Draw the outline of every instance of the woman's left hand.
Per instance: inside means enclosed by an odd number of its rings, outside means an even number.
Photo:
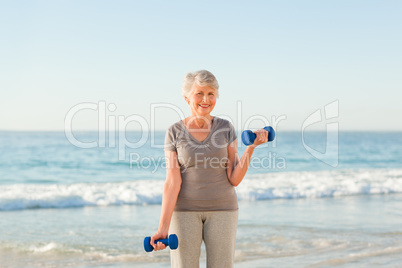
[[[254,133],[256,134],[256,137],[253,144],[251,146],[255,147],[262,144],[267,142],[268,140],[268,131],[267,131],[264,129],[260,129],[253,132]]]

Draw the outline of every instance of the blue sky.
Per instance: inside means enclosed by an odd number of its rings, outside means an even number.
[[[331,120],[338,123],[340,130],[402,130],[399,117],[402,113],[402,49],[402,1],[331,1],[184,1],[0,1],[0,130],[63,130],[66,116],[71,108],[81,103],[115,103],[116,111],[107,111],[107,117],[138,115],[151,125],[151,104],[169,102],[189,116],[189,110],[181,95],[181,84],[185,72],[206,68],[215,74],[220,84],[220,96],[213,114],[232,118],[236,128],[243,128],[247,119],[262,116],[270,120],[275,117],[287,117],[276,126],[281,130],[301,130],[304,121],[317,110],[335,101],[339,101],[339,116]],[[73,116],[73,130],[98,129],[98,112],[86,109]],[[158,108],[152,121],[157,129],[163,130],[180,119],[174,109]],[[128,129],[138,129],[141,125],[135,120],[126,125]],[[310,129],[325,130],[325,122],[319,122]],[[256,128],[264,125],[256,119],[251,125]]]

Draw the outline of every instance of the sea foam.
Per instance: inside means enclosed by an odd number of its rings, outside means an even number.
[[[342,196],[402,193],[402,169],[367,169],[363,170],[346,170],[303,172],[290,172],[270,173],[246,176],[243,181],[236,189],[239,200],[258,200],[281,199],[314,198],[337,197]],[[47,185],[43,184],[24,184],[4,185],[0,186],[0,211],[48,208],[65,208],[91,206],[110,206],[133,205],[161,204],[162,199],[164,181],[160,180],[136,180],[138,181],[107,183],[77,183],[68,185],[62,184]]]

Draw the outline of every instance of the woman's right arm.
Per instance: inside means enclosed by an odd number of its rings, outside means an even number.
[[[167,238],[172,215],[174,208],[176,204],[178,195],[181,188],[182,179],[181,176],[179,164],[177,158],[177,152],[165,150],[166,170],[166,180],[164,186],[162,201],[162,205],[160,221],[158,230],[151,238],[150,244],[154,247],[155,250],[160,250],[166,247],[163,243],[160,242],[156,244],[154,242],[155,240]]]

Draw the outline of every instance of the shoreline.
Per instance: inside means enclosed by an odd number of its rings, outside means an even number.
[[[239,219],[237,233],[235,263],[235,268],[262,267],[326,267],[330,266],[353,267],[357,263],[363,267],[378,267],[375,262],[383,267],[397,267],[398,258],[402,253],[402,234],[399,224],[402,220],[402,193],[388,195],[352,196],[333,198],[305,199],[284,199],[257,201],[239,201]],[[155,223],[160,216],[160,205],[146,206],[96,207],[15,211],[3,212],[0,221],[0,228],[7,231],[0,233],[0,257],[3,266],[9,268],[26,267],[30,263],[35,263],[36,267],[156,267],[170,267],[168,250],[156,253],[145,253],[142,244],[144,236],[153,233],[157,227]],[[205,251],[203,243],[201,254],[201,267],[205,267]]]

